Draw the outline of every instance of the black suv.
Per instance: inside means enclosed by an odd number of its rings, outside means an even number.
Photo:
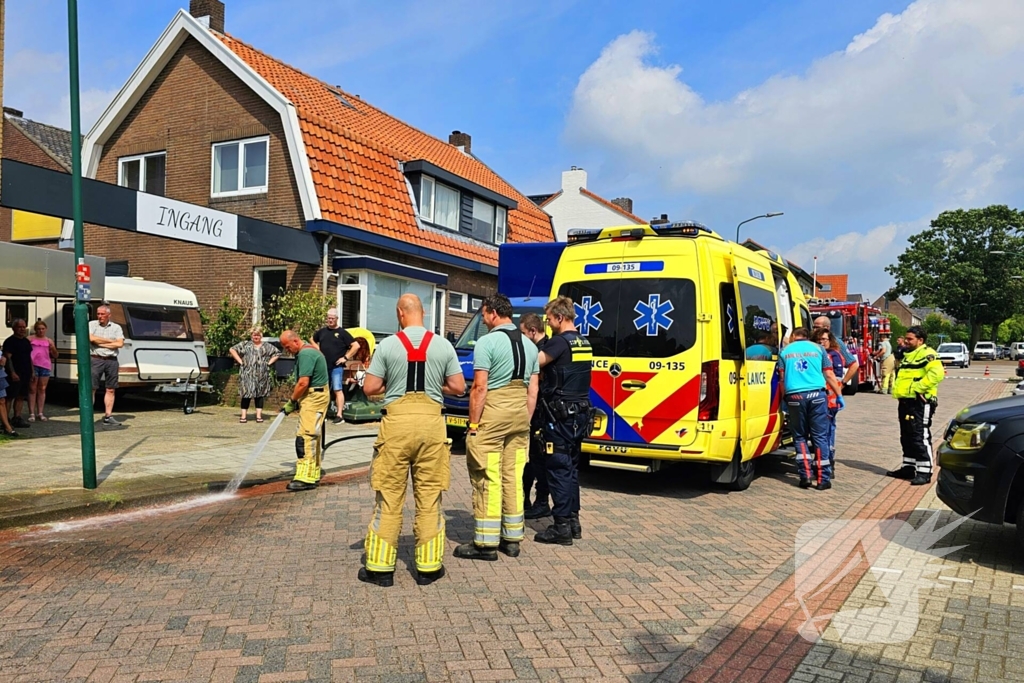
[[[965,516],[977,510],[972,519],[997,524],[1016,523],[1018,540],[1024,547],[1024,467],[1024,396],[1013,396],[982,403],[963,409],[950,423],[938,452],[938,462],[941,467],[936,490],[938,497],[955,512]]]

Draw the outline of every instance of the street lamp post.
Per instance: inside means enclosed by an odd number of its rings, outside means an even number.
[[[764,214],[753,217],[740,222],[737,226],[736,231],[736,243],[739,243],[740,227],[744,224],[758,219],[765,218],[771,218],[784,215],[784,212],[770,212],[765,214]]]

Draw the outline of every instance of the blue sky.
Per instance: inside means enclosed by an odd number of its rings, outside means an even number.
[[[715,2],[525,0],[489,3],[472,1],[396,2],[228,0],[227,31],[441,138],[456,128],[473,134],[473,151],[525,193],[557,190],[561,171],[574,164],[588,169],[590,189],[606,197],[631,196],[638,215],[698,219],[730,236],[739,220],[766,211],[785,211],[786,216],[746,225],[743,232],[810,267],[811,255],[819,255],[821,272],[851,272],[853,289],[877,296],[888,282],[881,268],[894,260],[908,236],[944,208],[1000,203],[1020,206],[1024,118],[1023,3],[1018,1],[878,0],[839,3],[823,0],[722,0]],[[95,120],[185,0],[80,0],[82,82],[85,123]],[[5,104],[24,110],[28,117],[66,126],[66,4],[61,0],[8,0]]]

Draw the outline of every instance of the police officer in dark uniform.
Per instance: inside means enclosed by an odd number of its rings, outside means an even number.
[[[550,516],[549,491],[545,466],[545,441],[543,437],[543,411],[535,410],[530,428],[530,443],[528,461],[523,471],[524,515],[527,520],[538,519]],[[544,323],[540,316],[535,313],[525,313],[520,319],[519,324],[522,334],[530,339],[541,352],[548,340]],[[536,499],[531,503],[531,490],[535,483],[536,489]]]
[[[583,538],[579,517],[580,501],[578,470],[582,440],[591,431],[592,411],[589,397],[592,357],[592,349],[588,340],[577,332],[574,322],[574,305],[570,298],[562,296],[550,301],[544,309],[553,335],[539,355],[542,379],[540,406],[547,457],[546,464],[548,483],[553,503],[554,523],[534,537],[536,542],[571,546],[574,539]]]

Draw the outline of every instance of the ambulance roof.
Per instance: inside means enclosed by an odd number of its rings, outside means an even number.
[[[198,308],[197,298],[192,291],[165,283],[130,277],[106,277],[106,300],[111,302]]]

